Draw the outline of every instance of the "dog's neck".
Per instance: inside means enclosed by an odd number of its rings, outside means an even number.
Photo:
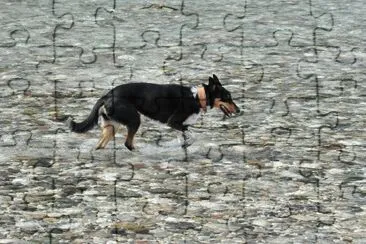
[[[197,95],[200,105],[201,109],[205,112],[207,111],[207,101],[205,89],[203,86],[199,86],[198,88],[197,86]]]
[[[205,112],[207,111],[207,100],[205,88],[204,86],[200,85],[200,86],[194,87],[193,86],[191,90],[193,94],[193,95],[198,101],[199,104],[202,111]]]

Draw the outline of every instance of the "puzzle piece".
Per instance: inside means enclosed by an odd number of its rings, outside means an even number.
[[[64,78],[65,76],[62,69],[55,69],[53,65],[57,62],[66,69],[71,69],[76,73],[73,80],[65,80],[69,86],[83,82],[86,80],[91,80],[102,86],[106,84],[110,85],[118,76],[111,76],[106,80],[103,70],[111,64],[124,76],[127,81],[131,75],[132,71],[129,65],[124,61],[117,43],[116,31],[117,25],[121,20],[114,15],[115,4],[109,8],[91,4],[86,4],[75,7],[71,4],[60,3],[53,0],[51,7],[53,16],[61,23],[55,25],[52,36],[52,48],[53,56],[52,60],[41,60],[37,66],[40,74],[45,75],[46,78],[52,80],[60,80],[60,76]],[[101,38],[105,41],[104,36],[112,36],[107,45],[99,44],[104,42],[96,38]],[[79,34],[92,29],[92,32],[88,32],[83,35]],[[93,35],[92,38],[89,33]]]
[[[243,8],[238,8],[233,12],[226,15],[224,19],[224,24],[227,31],[232,32],[238,42],[237,46],[242,48],[247,47],[257,47],[266,46],[274,44],[270,35],[277,29],[288,30],[295,33],[292,42],[294,46],[311,46],[313,43],[313,35],[314,29],[318,31],[331,29],[333,27],[333,23],[331,14],[325,11],[318,15],[313,12],[312,2],[297,1],[289,3],[287,3],[280,1],[272,1],[271,3],[247,1],[243,4]],[[295,12],[298,14],[295,21],[288,21],[289,17],[287,17]],[[261,15],[259,20],[256,11],[259,9],[265,9]],[[244,35],[246,32],[250,32],[250,35]]]
[[[16,130],[12,132],[10,136],[5,135],[2,135],[2,146],[5,147],[24,146],[28,146],[30,142],[32,139],[32,132],[28,130]]]
[[[172,63],[182,60],[184,53],[184,46],[186,46],[184,38],[185,37],[189,38],[191,31],[195,30],[199,24],[199,15],[196,13],[186,11],[186,0],[182,0],[179,5],[175,6],[162,5],[160,9],[153,8],[153,4],[143,9],[150,11],[149,12],[152,17],[151,25],[148,25],[146,30],[142,33],[142,37],[145,43],[144,48],[147,44],[154,45],[157,47],[166,49],[168,53],[163,61],[163,71],[165,75],[170,75],[178,73]],[[161,12],[165,12],[163,20],[161,17]],[[160,29],[156,29],[155,25],[160,27]],[[158,21],[159,25],[156,24]]]
[[[14,27],[14,29],[10,30],[9,34],[8,39],[5,43],[1,44],[0,45],[1,48],[9,48],[14,47],[20,44],[27,44],[30,38],[30,36],[29,31],[22,26],[16,26],[18,27]],[[2,38],[0,39],[4,39],[6,38]]]
[[[358,5],[362,3],[356,2],[351,5],[345,5],[341,8],[327,8],[327,5],[323,1],[315,0],[311,0],[310,3],[311,8],[311,12],[313,16],[319,16],[324,12],[328,12],[328,14],[332,15],[333,23],[331,27],[331,31],[325,31],[317,32],[317,44],[320,46],[327,46],[338,47],[342,49],[342,52],[348,53],[352,55],[359,45],[359,40],[364,38],[365,34],[361,31],[360,27],[360,23],[364,23],[364,16],[358,14],[362,9]],[[342,4],[339,0],[333,3],[338,6]],[[354,37],[347,41],[345,41],[350,34]],[[349,10],[352,8],[352,12]]]
[[[255,100],[257,106],[245,106],[246,117],[254,116],[250,121],[254,120],[263,121],[263,126],[260,127],[256,126],[257,131],[250,130],[250,124],[246,125],[245,133],[246,137],[246,143],[254,145],[259,144],[273,144],[273,138],[276,142],[285,141],[291,136],[291,128],[292,121],[288,119],[289,109],[289,105],[287,100],[289,96],[293,97],[301,96],[303,92],[313,94],[313,91],[309,90],[308,85],[301,81],[296,75],[296,65],[298,58],[304,52],[304,47],[292,45],[293,32],[289,31],[284,31],[276,30],[273,34],[274,45],[270,45],[259,49],[258,47],[247,47],[243,50],[250,56],[255,58],[249,61],[260,65],[262,68],[258,70],[261,78],[259,82],[251,82],[244,85],[244,107],[247,102],[250,104]],[[257,115],[260,110],[264,116],[263,110],[267,113],[267,118],[259,118]],[[282,61],[285,54],[286,62]],[[263,97],[266,99],[257,99],[257,97]],[[260,50],[260,54],[255,54]],[[284,138],[280,139],[283,134]],[[265,124],[268,122],[272,124]]]
[[[300,76],[301,76],[315,83],[316,93],[316,106],[319,113],[332,113],[329,105],[336,103],[345,105],[336,113],[340,116],[339,123],[342,128],[348,123],[343,120],[344,116],[340,114],[349,109],[343,107],[350,105],[355,107],[347,102],[350,92],[354,92],[358,85],[358,81],[353,78],[359,76],[347,71],[356,64],[351,63],[347,65],[344,63],[337,62],[339,51],[339,49],[329,48],[325,49],[319,48],[316,56],[314,55],[311,61],[307,62],[300,61],[299,66],[301,69]],[[344,144],[336,140],[331,141],[329,136],[327,135],[328,141],[323,144],[334,145],[339,145],[338,151],[343,150]],[[334,67],[335,72],[329,72],[329,67]],[[317,71],[316,73],[310,72],[310,68]],[[348,90],[348,95],[345,95],[344,90]],[[363,87],[358,90],[362,91]],[[315,65],[317,69],[313,69]],[[340,130],[339,133],[343,133]],[[340,137],[338,136],[333,138]]]
[[[364,49],[361,45],[364,5],[359,0],[346,4],[340,1],[326,2],[320,0],[302,1],[212,1],[208,2],[185,0],[163,1],[39,1],[5,1],[2,9],[0,33],[0,75],[2,79],[0,95],[1,110],[0,149],[0,201],[2,207],[0,237],[5,242],[114,242],[118,243],[137,242],[264,242],[365,242],[364,206],[365,195],[363,162],[365,158],[364,121]],[[63,121],[71,114],[77,120],[85,118],[98,98],[114,86],[136,81],[164,84],[172,83],[190,86],[205,82],[212,73],[217,73],[243,112],[229,119],[223,117],[221,111],[209,110],[191,129],[195,142],[183,150],[181,134],[145,117],[136,138],[137,151],[130,152],[123,146],[124,130],[118,133],[105,150],[93,150],[97,141],[96,130],[80,135],[70,134]]]

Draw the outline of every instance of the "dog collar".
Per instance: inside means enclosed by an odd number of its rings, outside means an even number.
[[[197,98],[201,109],[205,112],[207,111],[207,99],[205,89],[203,86],[194,86],[190,88],[194,98]]]
[[[205,88],[202,86],[198,86],[197,89],[197,95],[201,109],[205,112],[207,111],[207,102]]]

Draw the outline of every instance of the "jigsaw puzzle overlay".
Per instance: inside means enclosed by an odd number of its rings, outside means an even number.
[[[365,173],[366,151],[366,95],[365,74],[366,6],[362,0],[347,1],[301,0],[285,1],[280,0],[206,1],[181,0],[97,1],[48,0],[20,1],[4,0],[0,5],[0,124],[0,243],[28,241],[46,243],[323,243],[366,243],[366,184]],[[77,122],[86,117],[98,98],[115,86],[137,81],[192,86],[207,82],[211,74],[216,74],[242,111],[240,115],[225,119],[220,111],[209,109],[190,130],[195,139],[193,144],[185,150],[181,146],[183,139],[180,133],[145,117],[136,136],[136,151],[130,152],[123,146],[125,130],[120,131],[104,150],[93,150],[101,134],[98,127],[84,134],[71,133],[65,124],[66,117],[73,116]]]

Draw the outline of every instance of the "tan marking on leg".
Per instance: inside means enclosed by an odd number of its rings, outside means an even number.
[[[107,125],[102,128],[102,133],[101,138],[98,143],[96,147],[96,149],[101,149],[105,148],[105,147],[111,139],[113,139],[115,135],[115,127],[112,125]]]
[[[101,115],[100,126],[102,130],[101,138],[98,143],[96,147],[96,149],[101,149],[105,148],[105,147],[111,139],[113,139],[116,133],[120,126],[120,124],[114,121],[110,120],[105,120]]]

